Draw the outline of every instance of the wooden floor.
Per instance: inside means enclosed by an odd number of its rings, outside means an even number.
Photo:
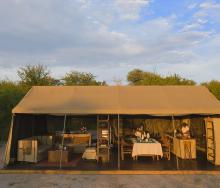
[[[164,159],[158,160],[154,160],[150,157],[139,157],[138,161],[134,161],[131,157],[127,156],[124,161],[121,161],[120,170],[129,171],[127,170],[136,171],[162,171],[189,170],[202,171],[200,170],[209,171],[220,171],[220,166],[215,166],[210,163],[206,160],[206,155],[200,152],[197,152],[197,160],[184,160],[178,159],[179,167],[178,169],[176,158],[174,155],[171,155],[171,160],[169,161]],[[90,171],[99,171],[118,170],[117,164],[117,151],[112,150],[110,161],[109,163],[98,163],[93,160],[85,160],[81,159],[82,154],[75,154],[69,162],[65,164],[62,164],[62,170]],[[59,163],[48,163],[46,159],[36,164],[24,163],[18,163],[7,167],[6,169],[11,169],[32,170],[53,170],[60,169]]]

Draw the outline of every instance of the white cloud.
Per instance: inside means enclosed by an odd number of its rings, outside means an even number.
[[[201,25],[203,22],[198,21],[198,23],[194,23],[185,25],[182,29],[182,31],[186,31],[193,30],[201,28]]]
[[[199,19],[196,21],[200,24],[205,24],[209,21],[203,19]]]
[[[196,3],[191,3],[193,4],[189,4],[187,8],[189,9],[193,9],[197,7],[198,4]]]
[[[140,14],[139,15],[141,8],[148,6],[150,2],[150,0],[115,0],[115,3],[118,8],[119,6],[120,12],[121,10],[120,17],[121,19],[126,20],[137,20],[139,18]]]
[[[134,68],[141,68],[153,71],[156,66],[161,73],[176,72],[184,76],[190,77],[193,71],[193,78],[200,81],[202,77],[209,78],[214,73],[218,75],[216,67],[220,68],[217,61],[220,57],[218,50],[220,47],[220,38],[217,31],[213,31],[209,29],[206,30],[202,27],[216,17],[217,11],[212,12],[210,11],[217,8],[218,3],[201,5],[195,4],[190,7],[198,10],[192,19],[185,24],[180,25],[177,15],[172,14],[165,17],[160,16],[145,20],[139,21],[141,8],[149,8],[150,0],[113,0],[77,0],[73,1],[47,0],[30,1],[28,0],[9,0],[5,1],[0,1],[0,74],[0,79],[8,75],[16,80],[16,68],[26,64],[35,64],[42,63],[48,65],[52,71],[54,76],[61,77],[66,72],[73,69],[83,71],[88,71],[100,76],[97,79],[105,79],[109,81],[118,76],[125,78],[128,71]]]
[[[201,3],[199,6],[200,8],[207,9],[220,9],[220,4],[210,1],[206,1],[208,2]]]
[[[206,20],[206,22],[208,22],[212,24],[220,24],[220,3],[216,3],[215,1],[208,0],[210,1],[206,1],[200,4],[199,7],[198,11],[194,14],[194,17],[195,19]]]

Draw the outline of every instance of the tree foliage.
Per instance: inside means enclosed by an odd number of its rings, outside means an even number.
[[[196,83],[192,80],[190,80],[183,78],[176,74],[171,75],[164,77],[158,74],[149,72],[145,72],[139,69],[135,69],[131,71],[130,71],[127,76],[127,81],[128,81],[130,85],[195,85]]]
[[[220,101],[220,81],[214,80],[213,80],[209,82],[205,82],[201,84],[205,86],[209,89],[209,91],[215,95],[217,99],[219,99]]]
[[[8,80],[3,80],[5,81],[0,81],[0,127],[1,131],[0,132],[3,134],[0,134],[2,140],[7,134],[10,122],[11,116],[11,111],[13,107],[17,104],[26,93],[27,92],[27,88],[26,87],[22,87],[21,85]]]
[[[164,84],[165,85],[196,85],[196,82],[195,81],[183,78],[177,74],[172,74],[174,75],[167,76],[163,78],[162,77]]]
[[[85,72],[72,71],[68,73],[64,76],[63,81],[64,81],[64,85],[106,85],[106,83],[104,82],[100,82],[96,81],[95,76],[93,74]]]
[[[39,86],[48,85],[52,85],[54,84],[54,80],[50,75],[50,71],[48,71],[46,67],[42,65],[38,65],[30,66],[32,65],[28,65],[24,67],[21,67],[17,72],[20,79],[20,83],[23,85],[28,86]]]

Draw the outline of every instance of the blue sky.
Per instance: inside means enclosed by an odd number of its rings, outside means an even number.
[[[53,77],[60,78],[67,72],[74,70],[90,72],[97,76],[97,80],[105,80],[109,83],[120,79],[125,83],[127,72],[135,68],[139,68],[148,71],[153,71],[165,75],[177,73],[184,77],[198,81],[196,82],[208,81],[212,79],[220,80],[220,1],[213,0],[128,0],[38,0],[1,0],[0,5],[0,79],[9,78],[17,81],[16,72],[18,68],[27,64],[44,64],[51,70]]]

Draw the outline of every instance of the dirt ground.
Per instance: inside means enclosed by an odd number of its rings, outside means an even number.
[[[208,188],[206,187],[215,188],[220,188],[220,175],[56,175],[34,174],[0,174],[0,187],[3,188],[11,187],[18,188],[34,188],[59,187],[66,188],[70,187],[77,188],[140,188],[176,188],[186,188],[190,187],[195,188]],[[0,156],[1,160],[0,167],[2,166],[3,150],[1,147],[0,152]]]
[[[62,187],[91,188],[127,188],[125,187],[132,188],[168,188],[186,188],[190,187],[195,188],[209,188],[220,188],[220,176],[210,175],[148,175],[45,175],[33,174],[31,175],[0,175],[0,182],[1,188],[10,187],[22,188],[29,187],[35,188],[40,187],[42,188],[47,187]]]

